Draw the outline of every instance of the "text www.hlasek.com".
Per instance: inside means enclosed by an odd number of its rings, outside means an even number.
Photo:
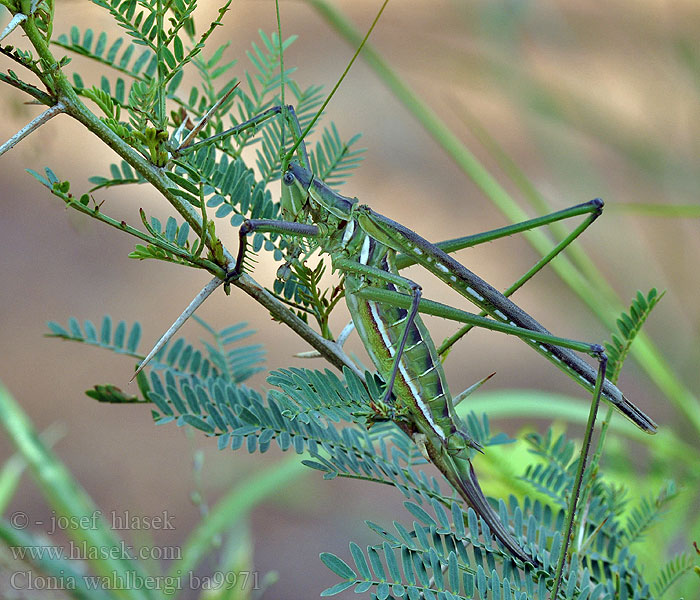
[[[96,546],[83,542],[77,543],[70,541],[66,547],[59,545],[39,545],[11,546],[11,552],[14,559],[35,561],[50,560],[177,560],[182,559],[180,546],[144,546],[136,548],[121,541],[117,545],[109,546]]]

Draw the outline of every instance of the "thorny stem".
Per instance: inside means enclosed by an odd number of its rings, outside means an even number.
[[[308,342],[328,361],[340,370],[344,367],[348,367],[364,381],[364,374],[345,353],[337,343],[325,339],[319,335],[295,314],[283,305],[270,293],[247,274],[243,274],[231,283],[242,290],[270,311],[276,319],[281,321],[292,329]]]
[[[51,53],[46,42],[33,20],[29,18],[22,25],[27,37],[45,64],[54,66],[51,71],[43,74],[40,79],[48,89],[53,103],[61,103],[64,107],[64,112],[78,121],[100,139],[146,179],[180,214],[195,232],[203,238],[215,257],[217,245],[224,264],[218,264],[226,273],[235,267],[235,259],[219,240],[202,230],[201,216],[195,208],[171,192],[172,183],[165,175],[163,169],[157,167],[130,146],[91,112],[80,99],[63,73],[58,67],[58,63]],[[245,274],[230,283],[245,292],[268,310],[276,320],[283,322],[321,354],[326,360],[339,369],[347,367],[364,379],[364,375],[336,343],[324,339],[252,278]]]

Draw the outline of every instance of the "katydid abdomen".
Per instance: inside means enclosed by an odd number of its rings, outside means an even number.
[[[491,531],[516,558],[525,562],[536,562],[517,543],[486,499],[479,485],[469,459],[469,446],[478,446],[463,428],[454,408],[442,365],[429,332],[419,315],[409,322],[409,312],[402,308],[361,298],[355,292],[368,285],[394,290],[394,284],[383,281],[373,281],[371,277],[347,274],[345,283],[347,305],[358,333],[375,367],[386,382],[392,381],[395,367],[396,372],[392,390],[394,398],[397,424],[417,442],[429,460],[435,464],[469,505],[484,519]],[[393,251],[371,239],[370,250],[362,259],[363,263],[390,273],[399,274],[392,267]],[[395,366],[396,355],[405,335],[406,342]],[[357,227],[359,235],[366,235]]]

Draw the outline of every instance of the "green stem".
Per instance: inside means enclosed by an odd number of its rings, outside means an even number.
[[[47,65],[56,65],[50,75],[45,73],[41,80],[48,87],[55,90],[58,100],[62,101],[66,107],[65,112],[82,124],[111,148],[160,192],[197,233],[207,240],[207,244],[214,255],[217,241],[209,237],[202,231],[200,215],[191,205],[172,193],[169,189],[174,185],[165,175],[163,170],[155,166],[124,141],[85,106],[61,70],[57,67],[57,62],[51,53],[40,32],[36,27],[34,20],[30,18],[23,25],[26,34],[39,55]],[[235,264],[233,257],[224,252],[231,264]]]
[[[194,252],[190,253],[164,239],[148,235],[128,224],[124,221],[119,221],[103,213],[97,208],[86,206],[73,197],[53,189],[52,193],[65,201],[68,206],[109,226],[129,234],[147,243],[158,247],[188,262],[192,266],[205,269],[214,275],[224,279],[226,272],[219,265],[209,260],[199,258]]]
[[[157,34],[157,77],[156,92],[157,96],[156,111],[156,123],[153,125],[159,130],[164,130],[167,122],[164,85],[167,67],[164,56],[164,37],[165,33],[163,20],[165,11],[162,0],[158,0],[156,8]]]
[[[363,55],[368,64],[445,151],[511,222],[523,221],[526,215],[513,199],[425,102],[421,100],[371,46],[366,45]],[[637,337],[631,353],[657,387],[665,394],[677,410],[700,434],[700,400],[680,380],[651,339],[643,331]],[[620,299],[608,283],[593,284],[564,256],[551,265],[555,272],[584,302],[609,330],[616,330],[615,319],[624,308]],[[355,47],[362,37],[339,10],[326,0],[306,0],[338,33]],[[549,250],[550,242],[543,232],[531,231],[524,234],[529,243],[543,255]],[[596,278],[597,283],[602,281],[602,275]]]
[[[590,409],[575,479],[570,498],[564,530],[564,538],[557,566],[553,591],[551,596],[552,600],[557,598],[570,541],[576,510],[577,503],[582,483],[588,454],[590,447],[603,384],[605,380],[605,367],[608,359],[604,358],[599,371]]]
[[[41,103],[49,107],[53,105],[53,100],[51,96],[42,91],[30,84],[13,78],[3,73],[0,73],[0,81],[8,84],[33,97]]]

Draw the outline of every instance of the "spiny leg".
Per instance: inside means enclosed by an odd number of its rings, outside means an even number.
[[[596,345],[572,342],[563,338],[554,339],[548,331],[530,315],[470,270],[417,233],[363,205],[355,205],[352,215],[359,223],[363,230],[383,244],[409,255],[430,272],[489,314],[493,319],[474,320],[479,325],[517,335],[533,348],[590,391],[594,388],[596,376],[595,371],[590,365],[566,349],[572,349],[594,355]],[[657,427],[652,420],[624,397],[621,391],[611,382],[606,380],[603,385],[603,395],[614,405],[644,431],[652,433]],[[374,290],[370,293],[388,298],[389,290]],[[448,312],[455,309],[442,305]],[[378,299],[363,295],[366,299]],[[477,315],[468,315],[472,320]],[[469,324],[473,321],[461,321]],[[464,313],[458,310],[455,314]]]
[[[265,121],[281,113],[289,123],[296,140],[301,134],[300,125],[293,106],[274,106],[236,126],[209,138],[194,143],[190,142],[198,132],[205,126],[208,119],[218,108],[223,101],[238,87],[234,86],[228,93],[214,104],[178,148],[171,151],[171,156],[175,160],[201,147],[240,133],[247,130],[258,126]],[[135,378],[150,361],[157,352],[167,343],[197,309],[213,292],[223,281],[215,277],[199,292],[183,312],[157,342],[139,366],[131,380]],[[317,228],[310,226],[296,227],[300,224],[291,224],[293,231],[284,226],[288,222],[280,221],[270,221],[256,220],[259,230],[311,237],[315,237],[318,233]],[[229,281],[242,273],[242,266],[245,254],[245,234],[238,233],[241,242],[235,267],[227,278]],[[300,158],[306,166],[310,164],[305,143],[301,140],[298,146]],[[274,224],[278,226],[276,230]]]
[[[247,236],[253,232],[264,232],[277,233],[309,238],[314,238],[320,235],[318,226],[279,220],[254,219],[244,221],[239,230],[239,249],[235,267],[227,276],[227,280],[231,281],[243,273],[247,247]]]
[[[183,312],[157,342],[139,366],[130,381],[136,377],[157,353],[174,335],[203,302],[223,283],[231,282],[243,273],[243,264],[245,259],[247,244],[247,235],[256,230],[308,237],[314,237],[318,235],[318,228],[314,226],[282,221],[264,220],[249,220],[244,222],[239,231],[239,237],[240,241],[238,255],[234,269],[228,274],[225,280],[215,277],[199,292]]]
[[[580,494],[589,451],[602,389],[605,379],[608,359],[601,347],[599,355],[599,368],[588,420],[585,432],[573,488],[569,501],[564,532],[564,543],[557,566],[552,594],[551,598],[557,598],[564,567],[567,557],[568,549],[573,528],[576,509]]]
[[[412,303],[404,328],[401,340],[395,356],[391,375],[386,388],[384,396],[382,400],[384,404],[388,403],[391,397],[394,384],[399,368],[400,363],[406,344],[411,327],[415,320],[418,310],[419,304],[422,294],[422,288],[414,282],[410,282],[410,287],[412,299]]]
[[[562,240],[548,253],[543,257],[529,270],[503,292],[504,297],[509,297],[526,283],[548,264],[576,239],[582,233],[600,216],[602,208],[602,204],[598,204],[595,200],[580,206],[593,205],[600,208],[592,214],[580,224],[567,236]],[[438,353],[441,357],[446,354],[452,346],[472,329],[472,326],[466,325],[444,341],[438,349]],[[485,310],[480,313],[483,316],[487,314]]]
[[[594,357],[599,361],[604,349],[599,345],[554,336],[544,329],[534,330],[491,319],[426,299],[420,299],[419,312],[481,327],[519,337],[529,345],[550,359],[555,352],[558,360],[551,361],[590,391],[594,389],[597,376],[595,369],[568,350],[584,353]],[[618,394],[605,395],[606,399],[643,430],[648,433],[654,433],[657,425],[646,415],[626,399],[612,383],[605,379],[603,383],[603,390],[607,385]],[[385,303],[408,309],[412,303],[412,299],[408,295],[380,288],[368,287],[358,291],[357,295],[367,300]]]

